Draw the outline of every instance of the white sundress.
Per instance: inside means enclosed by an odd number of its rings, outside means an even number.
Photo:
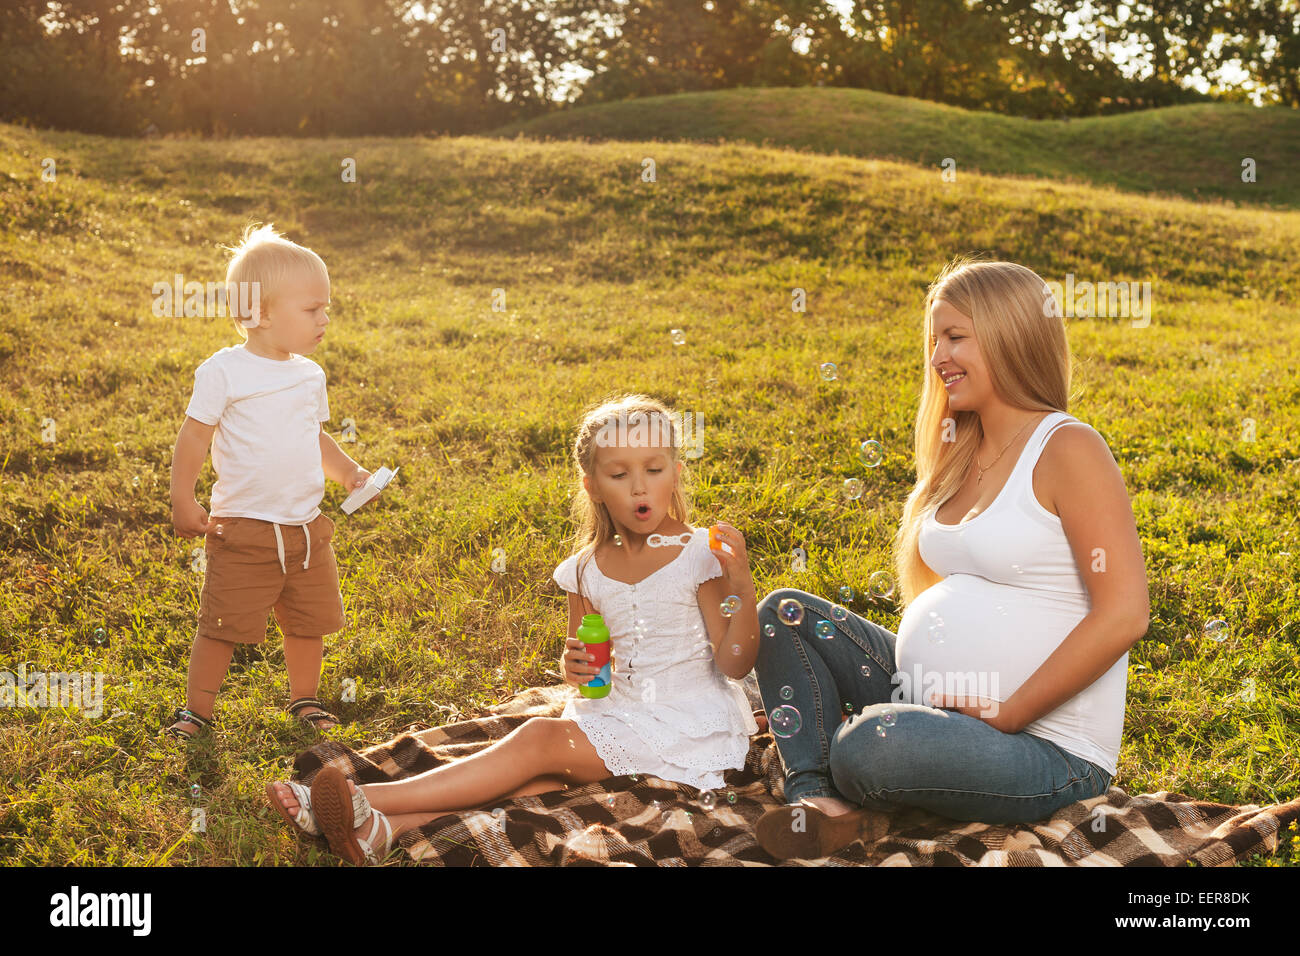
[[[605,698],[569,700],[561,716],[576,722],[612,774],[647,774],[706,790],[724,786],[723,769],[743,769],[751,735],[758,729],[744,688],[717,669],[696,595],[699,584],[722,574],[721,565],[708,548],[707,529],[691,528],[690,538],[671,562],[634,585],[607,578],[590,555],[584,559],[582,594],[603,618],[610,633],[616,660],[611,691]],[[577,554],[557,565],[552,577],[566,592],[577,593]]]

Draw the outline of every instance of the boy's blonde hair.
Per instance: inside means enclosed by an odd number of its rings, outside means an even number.
[[[226,297],[228,312],[236,328],[247,339],[247,330],[240,320],[251,316],[246,310],[251,298],[248,289],[258,289],[257,300],[263,313],[268,309],[287,276],[305,270],[328,282],[328,272],[324,262],[314,251],[289,240],[277,232],[271,224],[259,225],[251,222],[246,228],[239,245],[223,247],[231,253],[226,275]]]
[[[582,574],[597,548],[614,538],[615,530],[608,508],[603,502],[598,504],[591,499],[583,483],[584,476],[594,476],[596,445],[606,442],[597,438],[619,434],[619,427],[644,421],[666,438],[665,446],[671,461],[670,467],[676,470],[681,440],[675,415],[661,402],[642,394],[630,394],[606,402],[585,413],[579,426],[573,450],[576,473],[572,518],[577,529],[572,553],[581,555],[578,564],[578,597],[582,597]],[[683,465],[669,503],[669,516],[690,525],[690,473]]]
[[[940,373],[932,366],[933,307],[941,299],[968,318],[997,395],[1014,408],[1048,412],[1068,410],[1072,362],[1061,311],[1043,279],[1022,264],[958,257],[945,266],[929,288],[924,305],[922,394],[914,428],[916,482],[906,502],[894,545],[901,604],[905,606],[941,578],[919,555],[918,536],[926,512],[952,495],[966,478],[984,434],[979,415],[973,410],[951,410]],[[953,418],[955,440],[943,441],[944,421]]]

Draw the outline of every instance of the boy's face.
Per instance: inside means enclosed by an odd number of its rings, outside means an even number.
[[[673,491],[682,463],[674,460],[671,448],[657,447],[602,446],[596,445],[592,476],[584,476],[584,484],[593,501],[605,503],[616,525],[636,534],[650,534],[668,515]]]
[[[326,310],[330,301],[330,285],[327,278],[318,277],[310,273],[301,273],[287,277],[280,287],[274,300],[264,311],[260,325],[249,330],[250,336],[258,334],[263,344],[280,351],[302,355],[310,355],[323,339],[329,320]]]

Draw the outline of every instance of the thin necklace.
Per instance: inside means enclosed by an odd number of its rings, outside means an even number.
[[[979,474],[977,478],[977,485],[981,482],[983,473],[994,465],[1002,456],[1009,447],[1019,436],[1030,423],[1026,423],[1007,444],[989,466],[980,466],[978,456],[978,448],[976,454],[976,463],[979,468]]]

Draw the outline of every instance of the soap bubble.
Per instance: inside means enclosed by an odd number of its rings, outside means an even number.
[[[849,714],[853,713],[853,706],[852,702],[845,701],[843,705],[843,709],[844,713]]]
[[[765,635],[770,638],[775,636],[776,631],[775,626],[769,623],[769,624],[764,625],[763,631]]]
[[[828,639],[833,637],[835,629],[831,622],[823,619],[818,621],[815,626],[815,632],[819,638]]]
[[[874,467],[878,466],[883,458],[883,448],[880,442],[870,439],[861,443],[859,450],[859,459],[866,467]]]
[[[887,732],[884,726],[877,724],[876,727],[876,731],[877,735],[883,738],[887,736]]]
[[[737,800],[737,795],[732,791],[728,791],[727,795],[727,799],[729,804],[735,804]]]
[[[682,345],[685,341],[685,335],[682,329],[672,329],[670,333],[671,339],[674,345]]]
[[[845,604],[851,603],[855,597],[853,587],[844,584],[839,590],[839,596],[841,601]]]
[[[832,381],[836,379],[837,375],[837,368],[835,364],[831,362],[825,362],[820,365],[820,372],[823,379],[827,381]]]
[[[897,714],[891,709],[886,708],[881,710],[880,717],[881,723],[888,727],[891,727],[895,725],[897,720]]]
[[[706,790],[700,793],[699,802],[707,812],[714,809],[716,805],[716,795],[710,790]]]
[[[780,694],[782,700],[790,700],[793,696],[793,689],[788,685],[781,687]]]
[[[93,639],[95,644],[102,645],[107,641],[107,633],[105,629],[101,627],[97,627],[93,633]]]
[[[224,536],[224,526],[221,524],[217,524],[215,528],[215,533],[219,536]]]
[[[721,612],[724,617],[731,617],[740,609],[741,601],[739,597],[735,595],[729,595],[721,604]]]
[[[860,499],[863,493],[864,487],[862,480],[858,478],[851,478],[845,480],[843,484],[843,494],[850,500],[856,500]]]
[[[783,622],[792,627],[799,625],[803,621],[804,611],[803,605],[799,601],[792,598],[785,598],[778,604],[778,616]]]
[[[887,598],[891,596],[894,591],[894,582],[892,576],[887,572],[882,570],[873,573],[869,578],[869,588],[874,597]]]
[[[788,738],[799,732],[802,725],[800,712],[792,705],[782,705],[774,709],[769,716],[769,724],[774,735],[781,738]]]
[[[831,618],[836,622],[844,622],[847,618],[849,613],[847,609],[837,603],[831,607]]]
[[[201,792],[201,787],[198,783],[194,783],[191,785],[190,792],[191,798],[195,800],[199,799]]]
[[[1207,621],[1204,627],[1205,636],[1216,642],[1223,642],[1228,636],[1228,631],[1229,627],[1226,621],[1219,619],[1212,619]]]
[[[1024,572],[1020,565],[1012,564],[1011,567],[1014,572],[1019,575],[1023,575]]]
[[[929,611],[928,635],[929,641],[934,644],[941,644],[945,643],[946,637],[946,626],[943,618],[934,611]]]
[[[860,668],[860,672],[863,677],[869,677],[871,672],[870,670],[870,666],[866,664],[862,664]]]
[[[741,647],[737,644],[733,644],[731,648],[733,655],[739,655],[741,652]]]

